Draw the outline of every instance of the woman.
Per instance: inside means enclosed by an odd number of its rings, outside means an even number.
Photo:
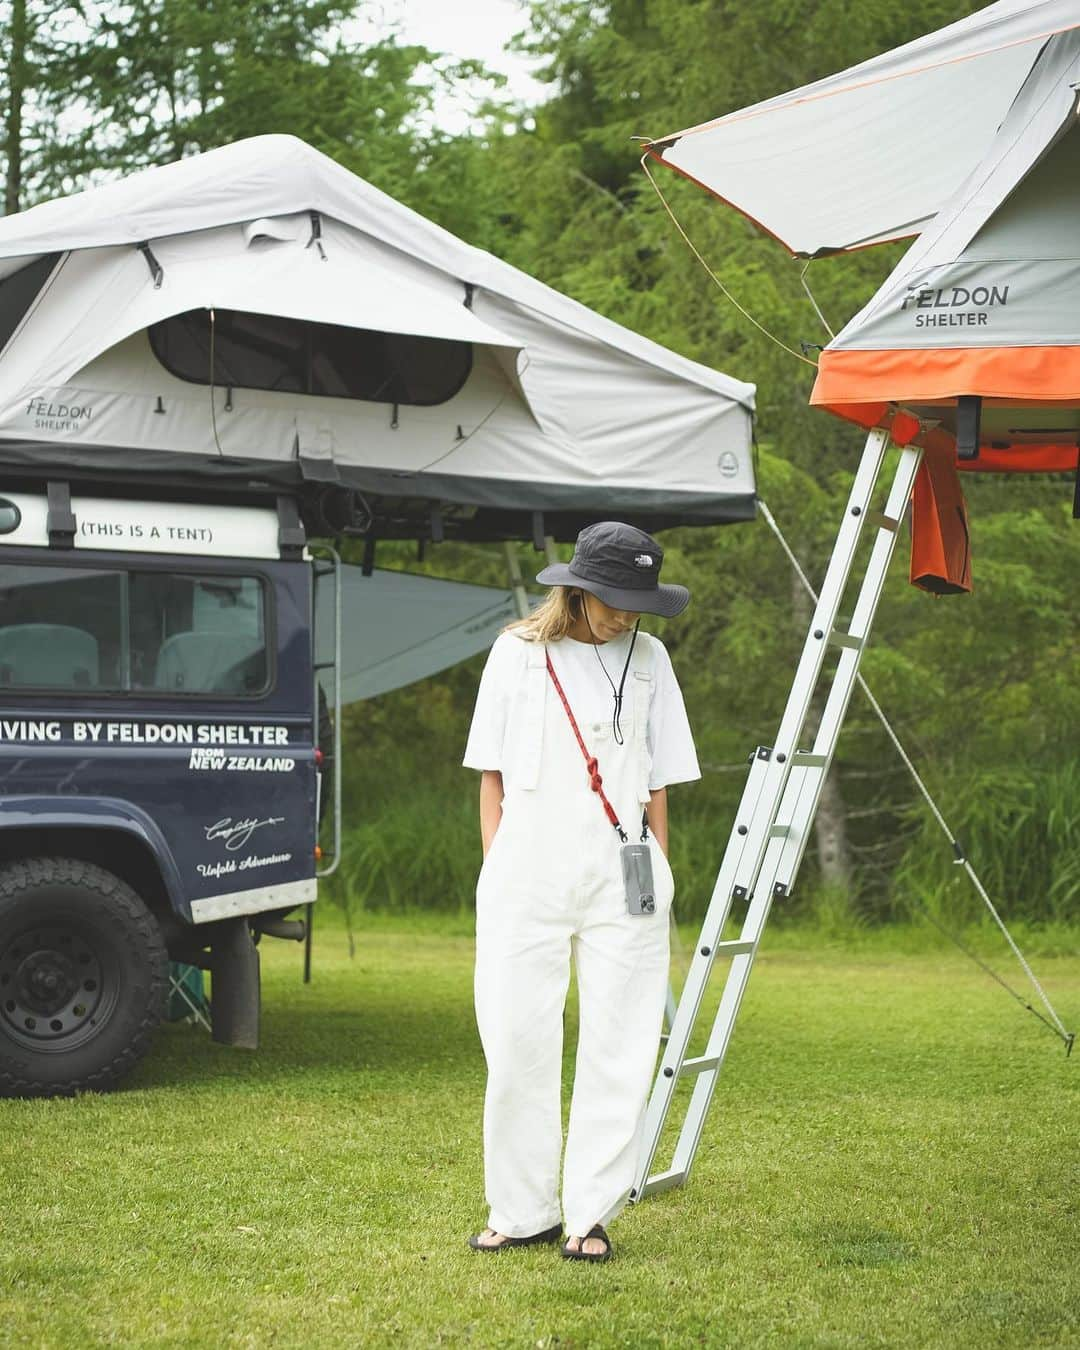
[[[483,1127],[488,1228],[469,1239],[474,1250],[488,1251],[560,1240],[559,1166],[562,1143],[561,1094],[562,1022],[572,951],[579,989],[580,1027],[563,1177],[564,1257],[602,1262],[613,1254],[605,1227],[629,1199],[663,1016],[669,965],[669,914],[675,888],[668,860],[667,785],[701,777],[681,694],[663,643],[637,629],[639,614],[678,615],[690,600],[687,588],[658,583],[663,551],[654,538],[630,525],[605,521],[580,531],[571,563],[547,566],[536,579],[554,588],[534,613],[505,630],[492,647],[481,682],[463,764],[481,771],[480,819],[484,858],[477,884],[476,1015],[488,1068]]]

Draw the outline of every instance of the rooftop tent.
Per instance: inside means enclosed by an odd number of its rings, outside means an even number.
[[[823,80],[651,142],[647,152],[737,208],[799,256],[811,257],[919,234],[987,151],[998,127],[1051,35],[1080,26],[1076,0],[999,0],[962,20]]]
[[[454,237],[291,136],[261,136],[0,219],[0,463],[7,471],[195,486],[343,488],[359,493],[378,537],[571,538],[585,520],[617,514],[648,527],[747,520],[755,514],[751,435],[754,388],[668,352]]]
[[[1076,468],[1080,409],[1080,269],[1071,241],[1080,222],[1080,138],[1075,130],[1080,59],[1080,17],[1074,0],[1000,0],[966,19],[810,86],[655,143],[649,153],[693,177],[752,217],[796,253],[810,257],[919,233],[918,239],[875,296],[824,349],[811,402],[867,426],[886,423],[898,405],[916,416],[909,428],[929,450],[952,456],[958,425],[965,444],[981,431],[981,446],[968,445],[959,467],[984,471],[1050,471]]]
[[[1071,470],[1076,467],[1080,419],[1080,260],[1075,243],[1080,227],[1080,132],[1077,121],[1077,87],[1080,80],[1080,28],[1053,36],[1044,46],[985,155],[875,295],[823,351],[811,401],[869,427],[880,422],[893,402],[937,430],[937,441],[961,439],[961,466],[986,470]],[[957,426],[970,406],[969,426]]]

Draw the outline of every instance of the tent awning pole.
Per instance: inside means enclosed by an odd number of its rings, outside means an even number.
[[[529,613],[528,597],[525,589],[519,560],[514,543],[508,540],[504,542],[504,554],[506,562],[508,581],[513,593],[518,616],[522,618],[527,617]]]

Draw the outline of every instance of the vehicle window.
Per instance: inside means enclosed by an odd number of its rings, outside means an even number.
[[[132,688],[183,694],[216,694],[232,697],[258,694],[265,691],[268,673],[262,587],[256,578],[231,576],[191,576],[146,572],[132,574],[130,610]]]
[[[215,311],[213,383],[222,387],[247,388],[427,407],[447,401],[461,389],[472,367],[472,348],[467,342],[398,334],[235,311]],[[210,318],[207,310],[194,310],[162,320],[148,329],[152,348],[159,361],[179,379],[210,385]]]
[[[111,692],[134,690],[185,696],[254,697],[266,691],[269,673],[263,584],[255,577],[192,575],[33,565],[0,566],[0,689],[78,689]]]
[[[105,570],[32,565],[0,567],[0,687],[32,687],[116,690],[123,687],[122,646],[123,573]]]

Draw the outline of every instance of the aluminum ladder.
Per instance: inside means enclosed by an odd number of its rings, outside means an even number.
[[[632,1201],[683,1183],[688,1178],[748,979],[773,900],[791,893],[826,778],[923,451],[911,445],[902,449],[883,513],[873,511],[872,504],[889,444],[889,431],[873,429],[865,445],[773,747],[757,747],[687,976],[667,1035],[646,1115]],[[731,963],[704,1054],[688,1059],[687,1052],[713,965],[719,957]],[[650,1171],[678,1084],[691,1076],[695,1081],[669,1169],[653,1175]],[[830,645],[840,648],[814,744],[809,751],[798,748]],[[840,623],[840,608],[855,567],[857,546],[866,526],[875,533],[849,624]],[[748,910],[737,940],[722,940],[733,903],[746,901]]]

